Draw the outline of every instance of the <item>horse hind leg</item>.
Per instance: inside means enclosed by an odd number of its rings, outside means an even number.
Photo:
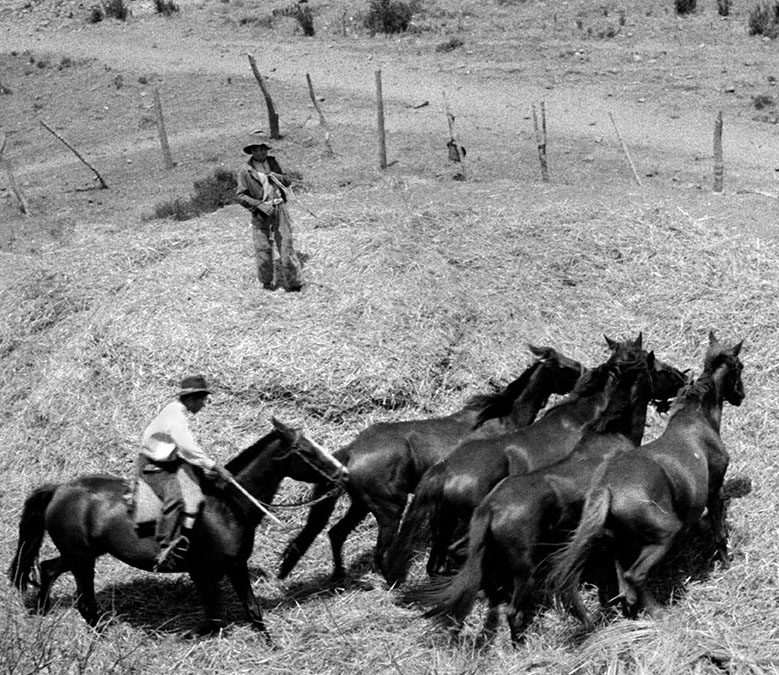
[[[100,615],[98,615],[94,586],[95,559],[91,558],[71,563],[67,566],[70,570],[75,578],[77,590],[77,598],[76,605],[78,610],[87,623],[93,627],[97,627],[100,621]]]
[[[359,498],[353,498],[350,506],[345,515],[329,530],[328,535],[331,545],[334,566],[332,575],[334,579],[344,578],[345,574],[345,570],[343,562],[343,546],[345,541],[348,536],[362,521],[368,515],[369,510]]]
[[[650,592],[646,588],[646,582],[649,571],[664,557],[670,548],[671,538],[661,543],[644,546],[632,566],[623,574],[625,601],[630,615],[635,616],[640,609],[644,608],[650,616],[656,616],[660,609]]]
[[[36,603],[36,611],[41,614],[47,613],[50,608],[50,595],[51,589],[56,580],[65,572],[69,571],[69,567],[62,557],[44,560],[40,565],[40,585]]]

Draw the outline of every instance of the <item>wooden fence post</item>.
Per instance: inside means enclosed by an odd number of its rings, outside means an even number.
[[[538,151],[542,180],[544,182],[549,182],[548,168],[547,163],[547,135],[546,124],[545,103],[541,102],[541,128],[539,128],[538,118],[535,104],[532,105],[532,115],[535,135]]]
[[[719,111],[715,119],[714,138],[714,147],[713,192],[723,192],[724,170],[722,144],[722,140],[723,120],[722,111]]]
[[[273,101],[260,73],[257,66],[255,58],[252,54],[248,54],[248,58],[252,71],[264,97],[268,113],[270,136],[271,139],[280,139],[281,137],[279,130],[279,117],[276,111]]]
[[[459,144],[455,134],[454,127],[455,117],[452,113],[449,106],[445,91],[442,91],[443,100],[450,134],[450,141],[447,143],[449,159],[454,162],[460,163],[460,171],[455,175],[455,179],[466,180],[466,171],[464,163],[465,153],[465,148]]]
[[[316,99],[311,78],[309,73],[306,73],[306,78],[309,92],[314,108],[318,115],[320,123],[324,130],[325,140],[325,144],[328,155],[332,156],[334,153],[330,141],[330,131],[324,116]]]
[[[156,121],[164,161],[165,169],[170,170],[175,166],[172,158],[165,126],[159,90],[156,86],[153,89],[153,96],[155,109]]]
[[[67,141],[46,123],[42,120],[40,120],[40,124],[59,140],[74,153],[79,160],[93,172],[100,183],[101,189],[107,189],[108,186],[102,177],[94,167]]]
[[[30,212],[28,202],[24,194],[18,186],[12,171],[11,165],[9,161],[3,159],[3,155],[7,141],[7,137],[5,132],[0,132],[2,140],[0,144],[0,163],[3,167],[6,174],[9,186],[19,203],[19,207],[22,214],[28,217]]]
[[[379,164],[381,169],[387,169],[386,145],[385,134],[384,113],[381,74],[381,69],[375,71],[375,80],[377,103],[378,148],[379,150]]]
[[[621,145],[624,154],[632,171],[634,179],[639,186],[643,186],[641,182],[627,147],[621,136],[615,120],[611,112],[608,113],[615,131],[617,138]]]

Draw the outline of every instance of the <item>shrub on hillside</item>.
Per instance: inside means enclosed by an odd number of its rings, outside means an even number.
[[[170,16],[174,13],[179,12],[179,6],[172,0],[154,0],[154,6],[156,13],[161,14],[165,16]]]
[[[438,45],[437,46],[435,52],[449,52],[461,47],[465,44],[461,38],[457,37],[452,37],[451,39]]]
[[[105,0],[102,4],[104,13],[106,17],[115,18],[122,21],[126,21],[130,13],[129,7],[124,0]]]
[[[156,204],[153,213],[148,219],[171,219],[179,221],[188,220],[204,213],[210,213],[235,202],[235,196],[237,184],[234,172],[223,169],[216,169],[211,175],[203,179],[194,181],[194,194],[188,199],[178,198]]]
[[[363,20],[364,26],[373,34],[380,32],[390,34],[403,32],[407,30],[414,12],[414,6],[401,0],[369,0],[369,9]]]
[[[677,14],[681,15],[685,15],[693,12],[696,8],[697,0],[675,0],[675,9]]]
[[[779,0],[774,0],[774,3],[761,3],[755,6],[750,12],[748,20],[748,29],[749,35],[761,35],[773,39],[779,36]]]
[[[729,16],[732,4],[732,0],[717,0],[717,4],[718,14],[721,16]]]
[[[104,17],[102,9],[98,5],[93,5],[90,10],[87,20],[88,22],[93,24],[98,23],[102,21]]]

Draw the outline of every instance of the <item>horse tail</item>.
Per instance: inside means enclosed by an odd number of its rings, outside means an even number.
[[[567,608],[575,608],[579,605],[576,601],[580,579],[584,565],[595,541],[602,532],[611,507],[612,493],[608,486],[595,488],[588,494],[579,523],[569,541],[552,559],[552,566],[548,579],[548,584],[551,591]]]
[[[423,616],[441,621],[451,621],[460,626],[472,609],[482,584],[489,533],[492,521],[492,511],[489,505],[482,504],[476,509],[470,523],[469,532],[469,547],[468,556],[465,563],[454,577],[435,580],[407,594],[407,598],[429,608]]]
[[[8,573],[9,578],[15,587],[22,592],[26,590],[29,584],[34,584],[32,574],[36,564],[45,533],[45,512],[58,486],[54,483],[47,483],[34,490],[25,501],[19,525],[19,538],[16,551],[13,557]]]
[[[426,471],[419,483],[402,523],[399,531],[392,544],[385,555],[385,577],[390,584],[400,583],[405,579],[409,569],[413,552],[424,538],[429,538],[431,520],[437,509],[438,498],[441,493],[446,475],[445,467],[440,463],[435,465]]]
[[[300,559],[306,552],[315,539],[327,525],[340,495],[340,490],[333,490],[331,483],[316,484],[311,498],[318,501],[311,506],[305,526],[301,531],[286,547],[282,555],[282,559],[278,575],[280,579],[286,578]]]

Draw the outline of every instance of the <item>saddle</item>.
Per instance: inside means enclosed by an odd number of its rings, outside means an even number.
[[[149,484],[141,478],[136,478],[130,485],[130,489],[124,497],[128,507],[128,514],[135,525],[136,530],[139,536],[150,536],[154,534],[157,521],[162,514],[162,501]]]

